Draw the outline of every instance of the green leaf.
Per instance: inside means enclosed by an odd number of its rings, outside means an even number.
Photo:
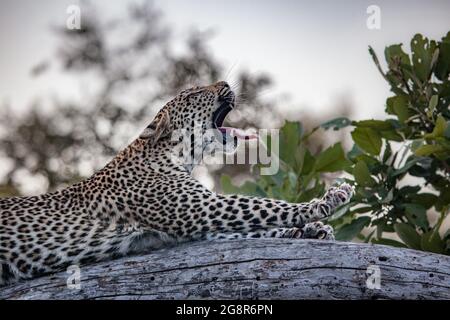
[[[346,158],[344,152],[342,148],[341,143],[337,143],[331,147],[330,147],[318,155],[315,165],[315,171],[320,172],[333,172],[343,170],[349,167],[351,164]]]
[[[402,196],[408,196],[408,195],[417,193],[421,190],[421,186],[415,185],[416,186],[407,185],[400,188],[397,193]]]
[[[395,59],[395,56],[399,58],[402,65],[410,66],[411,65],[409,57],[403,50],[402,48],[402,44],[395,44],[397,45],[392,45],[385,48],[385,58],[388,63],[389,67],[390,68],[395,67],[393,63]]]
[[[334,221],[340,218],[349,212],[349,208],[355,205],[355,202],[349,202],[349,203],[342,205],[335,209],[335,213],[326,220],[328,221]]]
[[[294,189],[294,191],[296,187],[299,179],[297,175],[294,172],[290,171],[289,171],[288,175],[288,179],[291,189]]]
[[[416,150],[424,144],[424,140],[422,139],[417,139],[413,140],[410,146],[411,146],[411,151],[415,152]]]
[[[444,131],[444,136],[448,139],[450,139],[450,120],[448,123],[447,121],[447,126],[445,132]]]
[[[364,213],[372,211],[374,209],[371,207],[360,207],[358,208],[354,209],[353,208],[352,213]]]
[[[386,130],[390,130],[394,129],[392,123],[388,121],[376,120],[370,119],[372,120],[363,120],[355,122],[352,124],[358,127],[368,127],[377,130],[382,131]]]
[[[376,181],[372,178],[369,170],[365,162],[361,161],[358,161],[355,166],[353,170],[353,174],[357,183],[362,186],[367,187],[373,186],[376,185]]]
[[[426,213],[426,209],[422,206],[418,204],[414,204],[410,203],[412,204],[404,204],[405,209],[405,213],[409,221],[413,224],[423,229],[424,230],[428,229],[429,225]]]
[[[417,149],[416,150],[414,153],[416,156],[428,156],[434,153],[440,152],[445,150],[445,148],[443,146],[439,145],[432,145],[428,144],[422,146]]]
[[[296,165],[296,156],[294,150],[296,150],[300,142],[301,137],[303,133],[302,125],[298,122],[294,122],[286,121],[282,128],[280,130],[280,158],[293,169]]]
[[[405,165],[401,168],[393,171],[393,172],[392,176],[394,177],[402,174],[406,172],[412,167],[420,160],[416,158],[413,158],[413,159],[405,163]]]
[[[364,127],[371,128],[380,133],[382,137],[390,140],[399,141],[403,140],[402,136],[397,133],[396,131],[400,126],[396,120],[390,119],[382,121],[383,120],[376,120],[370,119],[372,120],[365,120],[354,122],[353,121],[353,125],[360,127]]]
[[[421,246],[422,250],[435,253],[444,253],[445,249],[445,242],[440,238],[439,233],[433,230],[432,230],[425,233],[421,236]]]
[[[301,175],[307,175],[311,173],[314,168],[314,167],[316,160],[309,150],[306,150],[305,153],[303,161],[303,167],[302,165]]]
[[[342,241],[347,241],[351,240],[357,236],[362,230],[363,228],[369,224],[371,219],[366,216],[365,216],[357,218],[350,223],[343,226],[339,229],[337,231],[336,235],[336,239]]]
[[[419,79],[423,82],[427,81],[428,77],[431,72],[431,63],[434,51],[436,49],[436,45],[434,41],[429,42],[427,38],[422,36],[421,34],[416,34],[413,38],[411,42],[411,46],[413,66],[415,73]]]
[[[390,190],[384,195],[383,196],[381,203],[385,204],[389,204],[393,199],[394,195],[394,190],[392,189]]]
[[[433,95],[430,100],[428,107],[427,116],[431,119],[433,115],[434,109],[435,111],[437,104],[438,106],[438,102],[439,98],[438,95]]]
[[[392,148],[390,143],[388,141],[386,144],[386,147],[384,151],[383,158],[383,163],[385,163],[389,160],[392,155]]]
[[[360,148],[373,155],[377,155],[381,152],[382,141],[380,135],[374,130],[370,128],[356,127],[351,134],[354,141]]]
[[[345,127],[349,126],[353,123],[348,118],[344,117],[339,117],[326,122],[322,124],[321,123],[321,127],[327,130],[331,128],[334,130],[338,130]]]
[[[299,194],[293,202],[297,203],[300,202],[308,202],[312,200],[314,198],[318,198],[323,194],[324,190],[324,184],[319,181],[320,180],[315,180],[315,182],[314,187],[305,190]]]
[[[301,172],[303,168],[305,159],[305,154],[307,150],[307,148],[304,148],[301,144],[300,146],[296,148],[293,152],[294,152],[294,157],[296,165],[293,169],[297,173]]]
[[[395,114],[397,115],[400,122],[403,123],[410,117],[410,113],[408,108],[409,102],[407,97],[405,96],[398,96],[394,98],[392,107]]]
[[[440,115],[437,119],[436,122],[435,126],[432,132],[433,133],[426,134],[424,137],[427,139],[434,139],[440,137],[444,137],[445,135],[446,130],[447,126],[447,123],[444,117]]]
[[[264,181],[269,184],[276,183],[274,184],[278,187],[281,187],[284,181],[285,177],[285,171],[281,170],[279,170],[276,174],[272,175],[261,175],[260,178],[262,180],[266,180]]]
[[[364,154],[364,151],[360,148],[359,148],[357,144],[353,144],[353,146],[351,150],[347,153],[347,157],[352,161],[355,162],[356,158],[359,156]]]
[[[386,112],[389,114],[394,115],[396,114],[393,107],[395,99],[398,97],[396,96],[391,97],[387,98],[386,103]]]
[[[439,80],[443,81],[447,80],[450,72],[450,31],[449,31],[439,44],[439,54],[438,59],[434,72],[436,76]]]
[[[355,163],[356,162],[359,161],[364,161],[368,167],[370,172],[373,168],[380,166],[380,162],[375,158],[367,154],[362,154],[358,156],[357,155]]]
[[[406,223],[402,223],[394,225],[394,228],[397,234],[404,243],[410,248],[420,250],[421,248],[421,239],[419,235],[413,227]]]
[[[419,204],[420,205],[426,209],[430,208],[437,202],[438,198],[436,195],[429,193],[421,193],[417,194],[412,194],[410,199],[411,203]]]
[[[405,139],[395,130],[387,130],[385,131],[381,131],[380,133],[383,138],[387,140],[399,142],[401,142]]]

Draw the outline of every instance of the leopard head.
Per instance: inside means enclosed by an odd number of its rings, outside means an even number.
[[[223,126],[224,121],[229,112],[233,110],[235,106],[235,95],[228,83],[221,81],[212,85],[200,87],[195,87],[182,91],[172,100],[165,105],[158,113],[154,119],[141,134],[140,138],[146,140],[149,145],[153,148],[157,148],[165,141],[169,140],[184,146],[184,154],[188,154],[197,158],[199,152],[203,153],[206,149],[219,148],[226,152],[231,152],[235,150],[239,139],[243,139],[248,140],[256,137],[251,135],[247,135],[241,130],[234,128]]]

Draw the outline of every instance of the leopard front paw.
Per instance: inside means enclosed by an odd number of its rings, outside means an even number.
[[[322,199],[326,204],[327,204],[333,209],[349,202],[352,197],[353,197],[354,193],[354,188],[350,185],[346,183],[344,183],[336,187],[331,187],[326,193]]]
[[[295,239],[301,239],[303,236],[303,230],[302,228],[292,227],[294,228],[290,228],[282,229],[282,234],[281,232],[280,238]]]
[[[329,225],[326,225],[319,221],[315,221],[317,222],[308,223],[304,226],[302,227],[301,238],[306,239],[317,239],[330,240],[334,240],[334,232],[333,228]]]

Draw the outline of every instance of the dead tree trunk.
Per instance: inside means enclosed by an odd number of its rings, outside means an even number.
[[[69,274],[65,272],[17,284],[0,289],[0,299],[317,299],[450,299],[450,257],[441,255],[377,245],[307,240],[260,239],[256,240],[215,242],[198,242],[142,255],[81,267],[81,289],[70,289],[67,285]]]

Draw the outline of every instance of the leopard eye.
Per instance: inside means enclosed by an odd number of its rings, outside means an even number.
[[[192,93],[193,90],[191,89],[186,89],[182,91],[181,91],[179,95],[187,97],[188,96]]]
[[[186,95],[186,99],[190,99],[194,97],[203,93],[203,91],[201,90],[197,90],[199,91],[194,91],[189,93],[189,94]]]

